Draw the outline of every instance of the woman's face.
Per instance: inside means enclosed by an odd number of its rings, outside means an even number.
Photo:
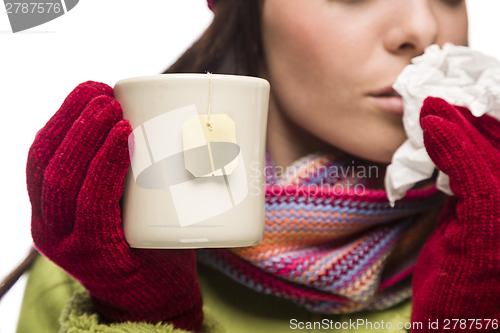
[[[466,45],[468,41],[466,0],[264,0],[262,25],[265,60],[264,76],[270,81],[272,89],[268,134],[268,146],[277,163],[287,165],[305,153],[330,145],[359,157],[379,162],[389,162],[393,154],[406,138],[402,124],[402,102],[399,97],[395,97],[391,87],[399,74],[412,58],[421,54],[428,45],[449,42],[460,45]]]

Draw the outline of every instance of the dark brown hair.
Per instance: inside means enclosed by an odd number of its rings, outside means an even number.
[[[232,74],[254,76],[258,76],[263,57],[261,38],[261,29],[260,8],[262,1],[256,0],[217,0],[213,6],[214,18],[211,24],[199,39],[168,69],[163,73],[200,73],[207,72],[223,74]]]
[[[18,280],[23,274],[26,271],[30,268],[37,257],[39,253],[32,247],[23,262],[10,273],[4,280],[0,282],[0,300],[7,292]]]

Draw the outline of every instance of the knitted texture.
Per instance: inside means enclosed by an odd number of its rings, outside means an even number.
[[[500,169],[500,123],[495,119],[486,115],[479,118],[474,117],[466,108],[452,106],[440,99],[428,98],[424,103],[421,115],[421,124],[424,131],[424,141],[430,156],[438,168],[450,177],[450,187],[456,197],[449,198],[436,230],[426,244],[418,261],[414,277],[413,288],[414,292],[412,320],[416,322],[439,322],[439,327],[432,332],[443,332],[448,331],[445,326],[446,320],[462,320],[459,324],[460,331],[498,331],[498,322],[500,318]],[[486,320],[496,320],[496,325],[486,325]],[[471,324],[470,319],[479,321]]]
[[[32,235],[37,249],[84,285],[89,292],[96,308],[105,319],[111,321],[170,321],[175,327],[196,331],[201,329],[202,319],[202,301],[196,275],[196,261],[194,250],[158,251],[136,250],[130,248],[124,238],[121,222],[119,201],[122,196],[125,176],[129,167],[128,139],[131,129],[129,123],[122,119],[121,107],[112,96],[112,89],[106,85],[94,82],[87,82],[78,86],[66,99],[59,110],[37,134],[28,156],[27,171],[27,184],[32,207]]]
[[[120,332],[141,333],[190,333],[192,332],[176,328],[171,324],[158,322],[156,323],[132,322],[129,321],[116,323],[102,323],[91,302],[86,291],[79,291],[74,293],[64,308],[60,318],[61,327],[58,333],[116,333]],[[225,332],[217,321],[205,310],[206,315],[203,323],[202,332],[213,333],[221,333]]]
[[[315,312],[338,314],[364,310],[385,309],[407,299],[411,294],[410,276],[417,255],[411,256],[386,270],[386,263],[395,247],[407,230],[416,224],[428,222],[422,213],[442,203],[442,196],[431,183],[412,191],[392,209],[387,200],[385,190],[378,189],[383,179],[383,168],[346,156],[315,154],[298,161],[278,178],[276,170],[268,159],[266,198],[266,225],[263,239],[257,246],[232,250],[216,249],[200,250],[198,256],[205,262],[221,270],[238,281],[257,291],[289,299]],[[409,237],[419,237],[410,233]]]

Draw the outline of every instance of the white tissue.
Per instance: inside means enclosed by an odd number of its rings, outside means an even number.
[[[476,118],[487,113],[500,120],[500,61],[492,57],[466,47],[449,44],[445,44],[442,49],[437,45],[432,45],[427,48],[422,56],[414,58],[411,64],[406,67],[398,77],[393,87],[403,97],[404,107],[403,123],[408,138],[402,146],[396,151],[386,172],[385,183],[388,199],[392,205],[418,182],[430,178],[435,170],[435,166],[426,151],[423,141],[423,132],[420,126],[419,117],[421,108],[426,97],[439,97],[451,104],[468,107]],[[439,171],[437,182],[437,187],[444,192],[452,196],[448,176]]]

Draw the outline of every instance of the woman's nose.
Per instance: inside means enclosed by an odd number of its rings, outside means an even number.
[[[384,39],[384,45],[389,52],[396,54],[406,55],[413,57],[422,54],[426,47],[436,42],[438,33],[438,23],[429,0],[402,0],[398,6],[394,10],[394,15],[390,20],[392,23],[387,32]]]

